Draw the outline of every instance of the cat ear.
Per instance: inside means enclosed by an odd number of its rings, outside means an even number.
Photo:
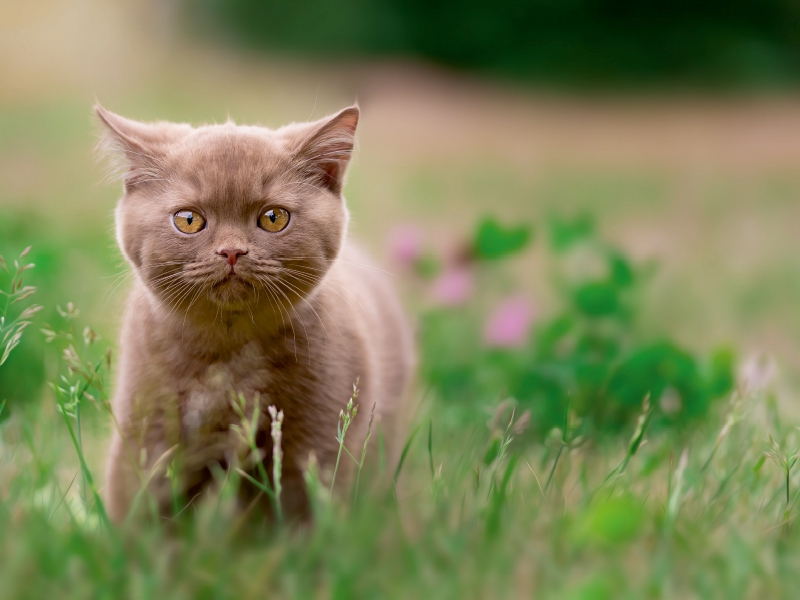
[[[358,106],[354,105],[312,125],[311,133],[301,139],[297,156],[302,170],[315,179],[321,186],[337,195],[341,193],[348,164],[352,156],[355,140],[355,133],[360,113]]]
[[[100,149],[109,154],[122,157],[124,161],[123,168],[124,173],[122,177],[127,190],[143,182],[164,180],[164,157],[170,144],[174,143],[189,133],[192,129],[187,125],[178,125],[167,123],[143,123],[125,118],[106,110],[98,104],[94,108],[106,131],[100,143]]]

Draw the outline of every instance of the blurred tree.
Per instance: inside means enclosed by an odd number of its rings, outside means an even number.
[[[678,81],[706,85],[784,83],[800,77],[800,3],[792,0],[581,0],[496,0],[490,3],[482,0],[337,0],[297,0],[293,2],[272,2],[261,0],[186,0],[196,21],[220,28],[241,42],[270,49],[286,49],[301,53],[333,55],[416,55],[454,66],[546,81],[592,84]]]

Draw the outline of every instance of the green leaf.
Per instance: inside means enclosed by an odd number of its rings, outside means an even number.
[[[594,219],[590,216],[585,214],[579,215],[571,219],[552,216],[549,220],[549,231],[551,246],[555,251],[565,251],[577,243],[591,237],[594,232]]]
[[[475,236],[474,247],[475,254],[479,259],[493,260],[502,258],[508,255],[521,250],[528,244],[531,238],[531,229],[526,225],[521,225],[514,227],[504,227],[492,219],[484,219],[479,225]]]
[[[665,389],[671,386],[681,396],[683,415],[690,416],[697,416],[704,413],[710,398],[705,383],[699,375],[696,362],[694,357],[670,341],[664,341],[638,348],[621,364],[612,373],[607,388],[608,393],[611,399],[623,406],[638,406],[645,394],[650,392],[652,401],[656,403]]]
[[[589,316],[605,316],[615,313],[619,305],[618,296],[618,292],[616,286],[609,282],[601,281],[586,284],[581,286],[575,291],[574,298],[575,303],[579,310]]]
[[[613,253],[610,258],[611,278],[614,283],[620,287],[626,287],[632,284],[634,280],[634,271],[627,259],[622,255],[617,253]]]

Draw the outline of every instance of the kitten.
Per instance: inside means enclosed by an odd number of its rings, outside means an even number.
[[[185,124],[135,122],[96,106],[96,112],[105,127],[105,144],[125,160],[124,193],[115,212],[117,240],[136,277],[122,328],[114,410],[118,425],[109,450],[105,492],[108,514],[117,522],[126,518],[139,491],[146,485],[164,515],[170,512],[173,482],[164,475],[168,466],[177,471],[176,483],[185,499],[191,500],[210,483],[214,464],[227,468],[247,455],[231,426],[242,423],[231,402],[234,396],[246,399],[248,416],[258,402],[261,416],[257,438],[267,473],[271,473],[272,444],[266,407],[273,405],[283,412],[282,507],[288,516],[305,517],[310,509],[302,474],[312,451],[324,472],[332,470],[338,448],[335,437],[339,415],[359,379],[358,414],[346,436],[351,453],[363,444],[372,406],[390,447],[414,364],[412,340],[397,299],[383,274],[346,240],[348,213],[341,191],[351,154],[360,110],[354,106],[316,122],[293,124],[275,130],[229,123],[195,128]],[[259,496],[257,488],[243,479],[240,496],[245,507]],[[336,480],[346,481],[350,460],[343,460]],[[253,462],[246,467],[256,476]]]

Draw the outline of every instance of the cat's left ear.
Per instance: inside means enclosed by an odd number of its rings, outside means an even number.
[[[301,141],[296,155],[302,170],[315,179],[321,186],[337,195],[341,194],[348,165],[352,156],[355,142],[355,133],[360,114],[359,106],[354,105],[314,124],[311,133]]]

